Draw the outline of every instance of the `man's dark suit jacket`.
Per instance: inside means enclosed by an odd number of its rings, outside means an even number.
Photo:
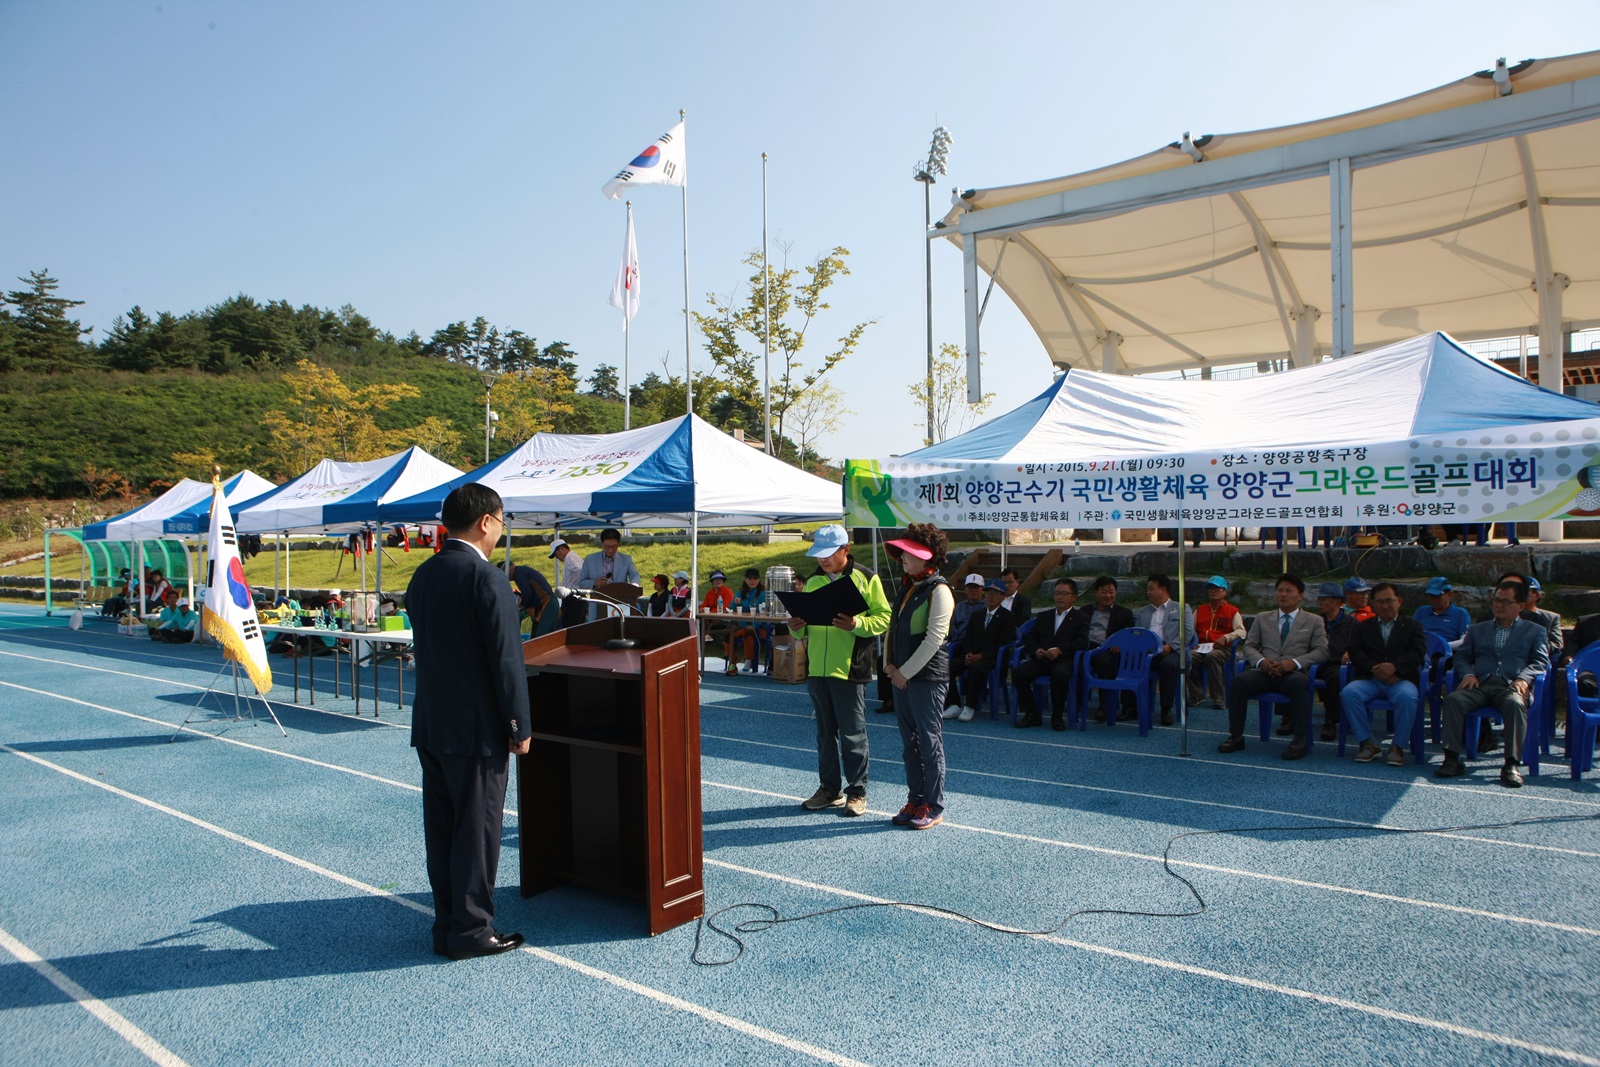
[[[970,618],[959,649],[962,655],[978,653],[991,663],[997,659],[1000,647],[1013,641],[1017,627],[1015,618],[1005,607],[996,611],[993,624],[986,626],[987,613],[986,609],[974,612]]]
[[[1013,596],[1010,610],[1018,627],[1029,620],[1032,616],[1032,607],[1030,599],[1024,595],[1020,591]]]
[[[504,572],[487,562],[468,544],[453,539],[417,569],[407,589],[406,605],[413,627],[417,668],[411,745],[442,755],[489,757],[508,753],[509,742],[530,737],[531,725],[517,599]]]
[[[1086,609],[1077,606],[1068,612],[1059,627],[1052,630],[1055,626],[1056,614],[1053,608],[1036,616],[1032,627],[1022,640],[1022,658],[1024,662],[1032,661],[1037,650],[1056,648],[1060,649],[1064,658],[1070,661],[1072,654],[1086,649],[1089,621]]]
[[[1110,611],[1106,635],[1108,639],[1114,633],[1135,626],[1136,620],[1132,610],[1120,604],[1113,604]],[[1092,624],[1092,617],[1097,605],[1091,603],[1077,610],[1084,611],[1085,639],[1088,640],[1089,628]]]
[[[1341,612],[1330,622],[1325,616],[1323,620],[1328,639],[1329,650],[1327,659],[1323,662],[1336,671],[1346,652],[1351,652],[1353,661],[1354,657],[1351,645],[1358,625],[1353,616]],[[1356,674],[1356,678],[1367,677],[1371,675]],[[1375,662],[1387,662],[1387,660],[1379,660]]]
[[[1415,618],[1401,615],[1394,620],[1388,642],[1383,642],[1380,618],[1375,617],[1356,623],[1348,649],[1355,679],[1372,679],[1372,668],[1379,663],[1393,663],[1399,678],[1422,686],[1421,670],[1426,660],[1426,636],[1423,627]],[[1330,663],[1332,658],[1330,638]]]

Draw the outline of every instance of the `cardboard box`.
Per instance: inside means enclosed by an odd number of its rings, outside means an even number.
[[[802,684],[807,680],[808,668],[805,642],[789,635],[775,638],[772,650],[772,668],[770,676],[773,681],[795,684]]]

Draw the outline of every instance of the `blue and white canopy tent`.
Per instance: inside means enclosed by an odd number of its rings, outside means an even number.
[[[70,535],[82,543],[86,563],[98,578],[102,573],[109,579],[122,566],[134,567],[141,576],[148,556],[158,557],[169,580],[182,580],[188,583],[188,597],[193,600],[193,571],[189,548],[183,539],[202,535],[208,531],[212,496],[212,483],[185,478],[149,503],[118,516],[83,526],[80,531],[57,530],[52,533]],[[223,482],[225,497],[232,506],[272,490],[275,484],[245,469]],[[47,611],[53,607],[52,598],[47,594]],[[47,576],[49,564],[47,537]]]
[[[688,526],[695,541],[701,526],[740,526],[840,519],[843,511],[839,485],[798,469],[733,438],[696,416],[686,415],[657,424],[605,435],[538,434],[505,456],[422,494],[379,507],[378,516],[384,522],[437,522],[443,499],[456,485],[479,481],[501,493],[509,526],[524,528],[622,526]],[[697,573],[697,542],[692,549],[692,573]]]
[[[346,462],[324,459],[300,476],[235,508],[233,514],[238,533],[275,533],[285,536],[295,533],[350,534],[377,527],[380,509],[387,502],[423,492],[460,477],[461,471],[415,446],[398,453],[370,461]],[[382,549],[378,553],[377,583],[381,592]],[[290,572],[285,555],[284,586],[289,586]]]

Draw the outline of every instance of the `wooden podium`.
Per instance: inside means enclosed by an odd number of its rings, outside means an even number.
[[[554,632],[523,644],[529,691],[533,730],[529,753],[517,758],[521,888],[525,897],[571,881],[641,898],[647,903],[649,934],[657,935],[703,915],[702,827],[697,642],[690,620],[632,617],[626,621],[626,636],[639,642],[637,649],[607,650],[604,641],[618,635],[621,621],[612,617]]]

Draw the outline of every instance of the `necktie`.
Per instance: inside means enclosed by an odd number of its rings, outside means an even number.
[[[1291,626],[1291,615],[1281,613],[1280,636],[1280,652],[1286,642]]]

